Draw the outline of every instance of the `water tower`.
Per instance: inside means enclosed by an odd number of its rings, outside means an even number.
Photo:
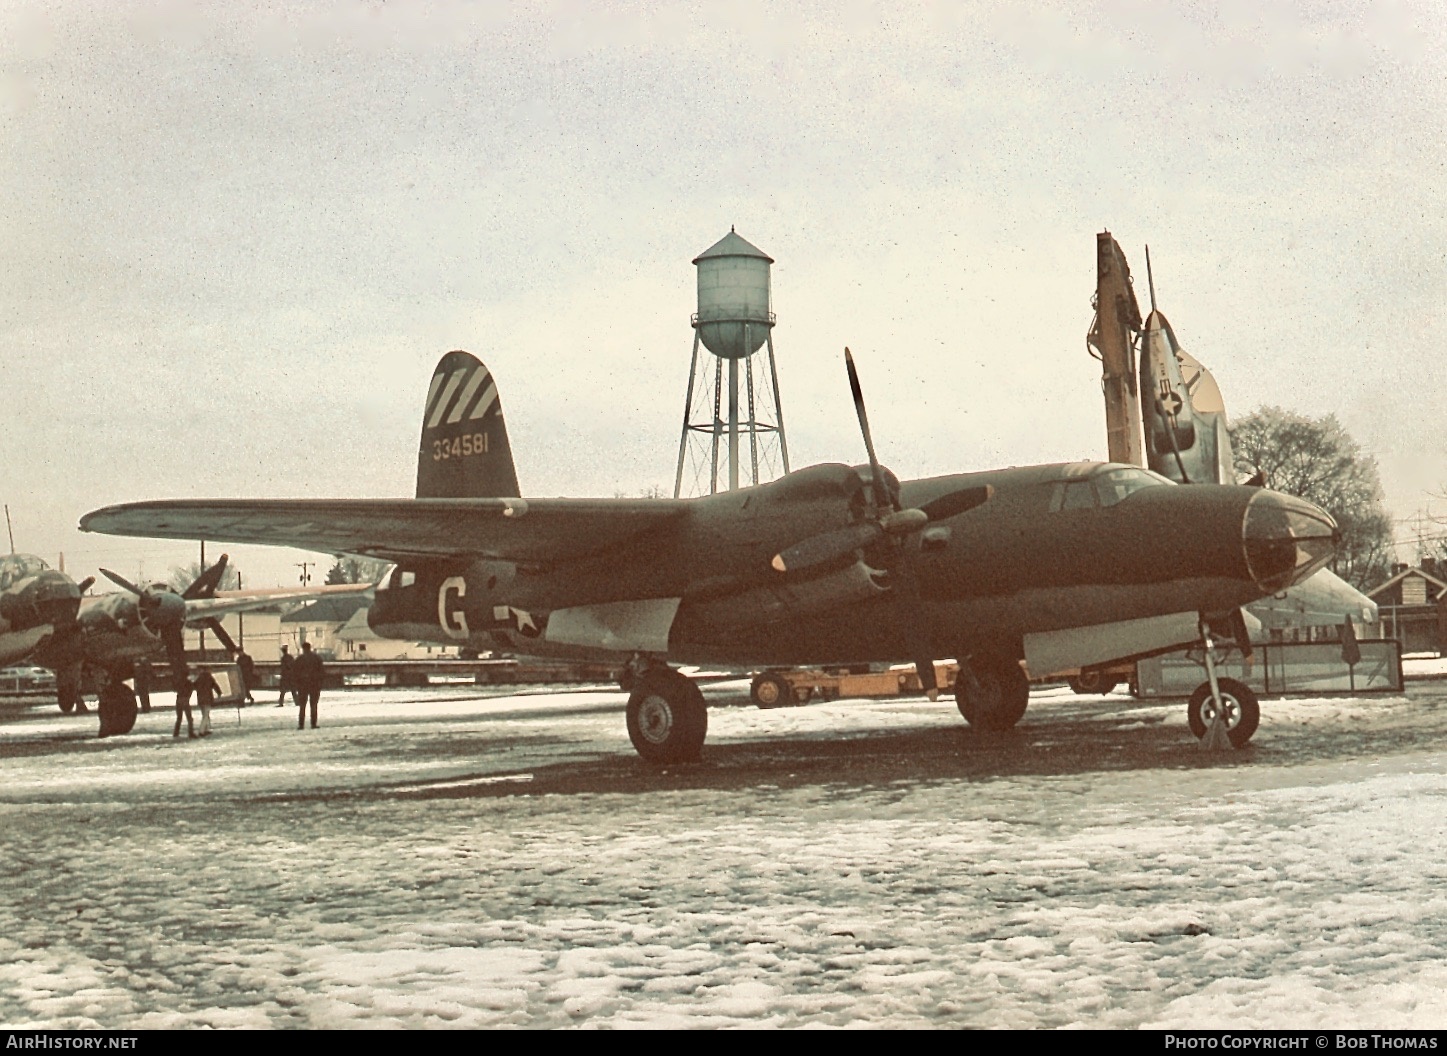
[[[727,491],[740,487],[741,446],[747,443],[748,484],[757,484],[789,471],[772,336],[775,318],[770,309],[770,267],[774,260],[731,230],[729,234],[695,259],[698,283],[697,310],[691,321],[695,334],[674,492],[675,498],[683,495],[686,470],[690,476],[692,495],[719,492],[721,455],[727,468]],[[757,352],[766,345],[768,353],[766,374]],[[700,365],[700,343],[714,358]]]

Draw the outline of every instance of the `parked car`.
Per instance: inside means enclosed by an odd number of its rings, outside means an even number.
[[[0,693],[13,694],[54,693],[56,689],[56,679],[54,673],[47,668],[36,666],[16,666],[0,669]]]

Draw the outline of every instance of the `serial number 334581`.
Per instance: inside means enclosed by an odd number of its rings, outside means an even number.
[[[432,456],[434,461],[439,461],[484,454],[488,451],[488,436],[483,432],[463,435],[450,440],[440,439],[432,442]]]

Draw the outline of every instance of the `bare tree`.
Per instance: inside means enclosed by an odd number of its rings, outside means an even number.
[[[1238,473],[1243,480],[1261,474],[1268,487],[1309,500],[1333,515],[1341,528],[1342,540],[1332,566],[1338,574],[1363,591],[1383,581],[1390,572],[1393,548],[1393,523],[1383,505],[1383,493],[1375,459],[1365,454],[1332,414],[1314,419],[1275,407],[1262,407],[1236,422],[1230,431]]]
[[[166,582],[167,587],[178,594],[184,592],[205,570],[198,560],[184,566],[173,566]],[[241,576],[238,568],[228,564],[217,590],[235,590],[240,588]]]
[[[370,558],[346,555],[336,555],[334,564],[328,571],[325,582],[329,585],[364,583],[375,583],[388,567],[388,562]]]

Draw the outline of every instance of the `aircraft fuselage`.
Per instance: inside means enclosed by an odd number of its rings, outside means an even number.
[[[625,655],[638,645],[621,638],[558,642],[552,632],[560,610],[601,614],[626,630],[634,614],[617,612],[622,598],[642,608],[677,599],[666,629],[666,648],[653,650],[677,662],[753,666],[909,660],[900,600],[885,569],[897,560],[886,548],[911,545],[930,652],[939,657],[986,653],[1019,658],[1024,635],[1185,612],[1223,615],[1280,587],[1331,549],[1300,556],[1292,532],[1313,521],[1328,538],[1334,527],[1313,506],[1250,487],[1181,488],[1156,479],[1141,487],[1142,470],[1118,487],[1106,479],[1125,468],[1088,463],[955,475],[905,482],[899,492],[903,507],[929,509],[934,501],[988,486],[993,497],[969,510],[937,519],[904,543],[886,539],[793,577],[771,567],[771,558],[804,536],[848,527],[854,510],[835,485],[849,467],[816,466],[767,485],[698,499],[685,519],[604,550],[539,568],[496,561],[404,563],[377,595],[369,620],[379,634],[543,655]]]

